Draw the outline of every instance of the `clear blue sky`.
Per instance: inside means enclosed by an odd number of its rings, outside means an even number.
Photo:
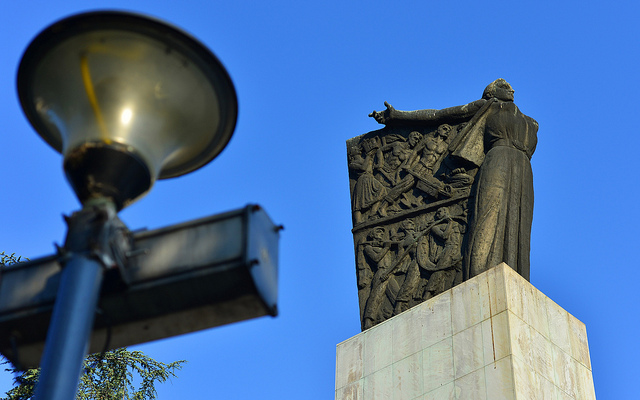
[[[367,114],[388,101],[399,109],[442,108],[477,100],[488,83],[502,76],[514,86],[517,106],[540,123],[538,148],[532,160],[536,193],[531,251],[531,283],[586,324],[598,399],[636,399],[640,357],[638,305],[640,301],[637,226],[639,131],[638,127],[640,8],[636,0],[610,2],[558,1],[513,2],[373,1],[140,1],[3,1],[1,2],[2,62],[0,66],[0,108],[4,125],[0,138],[2,179],[0,249],[32,258],[53,253],[53,242],[63,241],[65,229],[61,216],[80,207],[63,176],[60,158],[34,132],[22,114],[15,91],[16,69],[24,48],[39,31],[59,18],[90,9],[115,8],[151,14],[189,31],[209,47],[226,66],[237,88],[240,111],[236,132],[228,147],[214,162],[190,175],[157,183],[152,192],[120,215],[130,228],[156,228],[241,207],[250,202],[262,204],[275,222],[285,224],[280,247],[280,317],[259,319],[135,347],[162,361],[189,360],[177,378],[159,387],[159,399],[332,399],[334,387],[335,345],[359,332],[345,140],[379,127]],[[10,388],[11,375],[1,372],[0,392]]]

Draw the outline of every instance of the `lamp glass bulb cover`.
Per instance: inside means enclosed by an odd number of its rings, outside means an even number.
[[[54,23],[35,38],[24,53],[18,72],[18,94],[25,114],[41,137],[64,156],[65,171],[81,202],[96,196],[113,196],[120,209],[146,192],[156,179],[175,177],[192,171],[208,163],[222,151],[232,136],[237,117],[237,100],[232,82],[223,66],[209,50],[189,35],[160,21],[136,14],[113,11],[104,11],[76,15]]]

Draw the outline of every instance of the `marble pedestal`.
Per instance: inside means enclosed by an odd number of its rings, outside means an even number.
[[[341,400],[446,400],[451,399],[504,400],[591,400],[595,397],[585,325],[544,295],[504,263],[491,270],[337,345],[336,380],[336,399]]]

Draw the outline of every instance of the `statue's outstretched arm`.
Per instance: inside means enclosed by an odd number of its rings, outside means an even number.
[[[385,241],[384,247],[380,248],[375,248],[372,246],[367,246],[364,251],[367,256],[371,258],[374,262],[379,263],[385,255],[389,252],[390,248],[390,243],[386,242]]]
[[[403,111],[397,110],[387,102],[384,103],[387,109],[379,112],[374,111],[368,115],[373,118],[380,124],[397,126],[404,125],[435,125],[447,122],[458,122],[468,120],[487,102],[484,98],[464,105],[447,108],[439,110],[433,109],[428,109],[412,111]]]

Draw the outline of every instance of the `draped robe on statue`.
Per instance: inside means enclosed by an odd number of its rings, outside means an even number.
[[[476,178],[477,186],[470,204],[470,217],[463,271],[465,280],[481,273],[504,261],[529,281],[529,256],[530,236],[533,214],[533,180],[530,159],[536,147],[538,125],[536,121],[520,112],[517,106],[511,102],[494,101],[488,104],[486,110],[478,111],[482,114],[472,129],[477,134],[482,133],[485,155]]]

